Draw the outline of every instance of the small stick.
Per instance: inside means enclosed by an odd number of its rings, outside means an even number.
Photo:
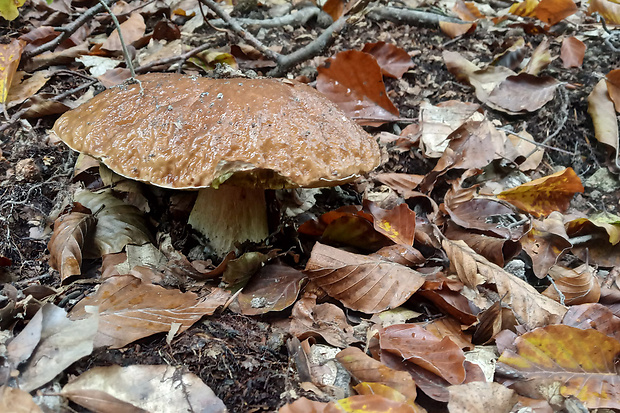
[[[127,66],[130,71],[132,79],[136,77],[136,76],[132,61],[123,38],[121,31],[120,24],[117,18],[110,8],[105,2],[105,0],[98,0],[100,4],[104,7],[111,17],[113,21],[117,31],[121,45],[122,50]]]
[[[54,49],[67,39],[89,20],[104,9],[103,2],[105,2],[105,6],[114,4],[117,0],[98,0],[102,3],[97,4],[84,12],[83,14],[73,22],[60,29],[61,33],[54,39],[28,52],[24,53],[23,57],[24,59],[36,56]]]

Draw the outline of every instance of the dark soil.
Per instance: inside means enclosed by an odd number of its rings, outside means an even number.
[[[237,315],[227,310],[198,323],[167,345],[163,335],[147,338],[119,350],[101,350],[72,366],[60,382],[66,382],[68,375],[77,375],[94,366],[144,364],[167,364],[185,367],[207,383],[233,412],[275,411],[288,400],[287,392],[293,389],[300,395],[296,374],[289,364],[285,334],[271,328],[270,321]],[[47,132],[57,117],[49,116],[14,124],[0,138],[0,256],[11,259],[12,265],[0,269],[4,282],[10,282],[19,292],[31,285],[47,285],[59,291],[46,299],[68,309],[93,288],[95,283],[69,288],[61,286],[58,273],[49,268],[46,246],[50,237],[49,224],[68,205],[75,154],[64,146],[48,143]],[[414,54],[415,67],[398,80],[388,79],[385,86],[403,118],[417,119],[419,103],[426,99],[433,104],[450,99],[475,102],[473,89],[457,82],[446,69],[441,55],[444,50],[458,51],[471,60],[487,63],[520,35],[533,47],[552,34],[528,35],[518,28],[502,31],[478,30],[472,35],[452,42],[437,29],[361,20],[358,24],[348,27],[322,55],[291,70],[290,76],[306,75],[312,82],[316,76],[316,66],[326,58],[344,50],[361,49],[365,43],[382,40],[393,43]],[[608,161],[605,152],[597,145],[587,107],[587,97],[593,86],[610,70],[619,66],[618,55],[606,49],[605,44],[596,39],[586,41],[588,48],[582,69],[563,69],[559,58],[553,61],[545,72],[571,86],[556,94],[555,99],[537,112],[515,118],[492,110],[487,111],[488,117],[519,130],[524,126],[540,142],[560,128],[559,134],[545,144],[573,153],[572,155],[548,149],[540,173],[549,173],[559,166],[571,166],[583,180]],[[266,29],[265,42],[283,45],[285,52],[313,39],[322,29],[311,20],[304,28]],[[580,198],[582,211],[587,213],[586,208],[618,210],[618,196],[590,198],[587,192]],[[61,93],[76,86],[81,80],[65,76],[54,76],[45,88],[47,92]],[[197,34],[197,41],[207,39],[217,47],[229,44],[227,35],[209,29]],[[422,174],[433,168],[432,164],[412,162],[401,166],[400,172]],[[397,133],[407,124],[385,125],[381,130]],[[559,55],[559,42],[552,40],[552,54]],[[571,27],[566,27],[562,34],[571,35]],[[23,325],[18,321],[14,328],[17,332]],[[257,10],[245,12],[255,18]]]

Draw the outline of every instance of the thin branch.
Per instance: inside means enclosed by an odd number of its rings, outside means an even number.
[[[440,21],[458,23],[462,23],[462,20],[455,18],[434,13],[408,9],[392,7],[376,7],[369,11],[367,16],[372,20],[379,21],[389,20],[395,23],[412,25],[413,26],[428,26],[437,27]]]
[[[131,74],[131,78],[135,78],[136,76],[132,60],[130,56],[123,38],[121,30],[120,24],[116,16],[105,2],[105,0],[98,0],[100,4],[104,7],[111,17],[116,28],[117,32],[120,42],[124,58],[126,62],[127,67]]]
[[[231,18],[214,0],[198,0],[215,13],[219,17],[238,35],[255,48],[266,57],[278,63],[282,56],[267,47],[250,33],[243,28],[236,20]]]
[[[204,44],[179,55],[170,57],[150,62],[144,65],[140,66],[135,69],[136,73],[141,73],[145,72],[154,67],[160,66],[167,65],[179,62],[183,62],[195,55],[201,52],[210,48],[212,44]]]
[[[294,26],[306,24],[310,19],[318,15],[321,10],[317,7],[314,6],[310,7],[306,7],[294,13],[290,13],[283,16],[267,19],[258,19],[240,18],[234,19],[240,24],[248,26],[252,25],[267,28],[281,27],[286,25],[290,25]],[[227,26],[227,23],[221,18],[219,19],[215,19],[208,21],[211,25],[218,28]]]
[[[98,82],[98,80],[94,80],[88,82],[73,89],[68,90],[64,92],[49,99],[51,101],[58,102],[63,99],[71,95],[89,87],[93,85]],[[9,121],[1,125],[0,126],[0,133],[7,129],[19,120],[31,107],[26,107],[13,114],[13,115]]]
[[[578,154],[559,148],[537,142],[531,139],[525,137],[507,128],[496,128],[499,130],[503,131],[508,134],[513,135],[525,141],[540,147],[551,150],[575,156]],[[528,155],[528,157],[530,156],[532,155]]]
[[[106,9],[102,3],[99,3],[87,10],[78,18],[73,22],[61,28],[61,34],[54,39],[28,52],[24,53],[23,57],[24,59],[39,55],[43,53],[54,49],[67,39],[89,20],[93,18],[97,14]],[[101,0],[107,6],[114,4],[117,0]]]

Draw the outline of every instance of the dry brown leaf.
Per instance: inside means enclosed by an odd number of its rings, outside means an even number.
[[[450,398],[448,404],[448,409],[450,413],[509,413],[517,402],[518,396],[515,391],[499,383],[491,382],[475,382],[471,383],[452,386],[448,389],[450,394]]]
[[[241,313],[247,315],[254,315],[263,314],[272,311],[281,311],[294,303],[297,298],[303,282],[305,281],[306,277],[302,272],[280,262],[263,266],[251,279],[238,296],[237,299]]]
[[[420,326],[413,324],[403,324],[386,327],[379,332],[381,350],[395,354],[410,362],[415,364],[443,378],[451,384],[461,384],[465,379],[466,374],[464,365],[465,357],[461,349],[448,337],[440,339]]]
[[[296,302],[292,311],[289,332],[300,340],[304,340],[310,337],[323,337],[327,343],[340,348],[344,348],[359,341],[354,335],[354,331],[351,325],[349,325],[343,310],[331,303],[316,304],[316,298],[305,297]]]
[[[225,405],[199,377],[180,368],[164,365],[136,365],[123,367],[119,366],[95,367],[85,372],[63,387],[61,394],[76,403],[90,410],[103,413],[131,412],[135,413],[152,412],[180,412],[184,411],[216,413],[223,413],[227,411]]]
[[[384,76],[390,77],[398,79],[402,77],[405,72],[414,66],[410,56],[405,50],[395,45],[381,41],[376,43],[366,43],[361,51],[367,53],[374,57],[379,65]]]
[[[32,72],[38,69],[54,65],[69,64],[75,61],[75,58],[89,53],[88,42],[84,42],[76,46],[53,52],[47,52],[28,59],[23,70],[28,72]]]
[[[74,199],[95,213],[97,218],[97,223],[93,237],[88,240],[85,257],[98,258],[103,255],[121,252],[127,244],[141,245],[151,241],[151,235],[141,211],[134,207],[113,196],[113,190],[107,190],[96,193],[84,190],[75,194]]]
[[[525,73],[521,73],[515,76],[509,76],[496,87],[491,92],[485,102],[491,107],[510,114],[519,114],[536,111],[554,98],[555,91],[560,84],[557,80],[548,76],[535,76]]]
[[[406,372],[394,370],[369,356],[361,350],[355,347],[350,347],[343,350],[336,355],[338,362],[354,377],[357,382],[363,382],[380,383],[395,389],[411,401],[415,400],[417,393],[415,383],[411,376]]]
[[[616,110],[616,112],[620,112],[620,69],[616,69],[611,71],[606,75],[607,85],[607,89],[610,99],[614,102],[614,106]]]
[[[209,315],[226,302],[230,294],[220,289],[216,289],[209,295],[201,299],[191,292],[182,293],[178,290],[169,290],[159,286],[145,283],[132,276],[118,276],[106,280],[99,288],[96,293],[80,301],[73,309],[69,315],[73,319],[83,318],[86,314],[86,306],[94,305],[99,307],[99,329],[95,339],[95,347],[109,346],[113,348],[120,348],[138,339],[162,332],[168,332],[174,323],[180,323],[179,333],[184,331],[205,315]]]
[[[467,249],[463,249],[468,245],[463,241],[451,241],[447,239],[443,239],[442,245],[450,261],[451,271],[455,272],[461,282],[470,288],[474,289],[485,281],[483,277],[478,273],[478,269],[476,261],[472,255],[468,253]]]
[[[349,308],[367,313],[374,313],[388,309],[397,307],[409,299],[424,283],[424,277],[419,273],[409,268],[373,257],[350,253],[317,242],[313,249],[305,271],[311,279],[331,296],[339,300]]]
[[[563,216],[558,212],[553,212],[545,219],[541,220],[531,220],[532,229],[521,240],[521,244],[524,251],[528,254],[532,261],[532,269],[535,275],[541,279],[546,277],[549,270],[557,261],[558,257],[566,250],[572,246],[566,231],[563,220]]]
[[[534,11],[534,13],[536,18],[552,26],[578,11],[578,7],[573,0],[541,0]]]
[[[382,412],[397,413],[421,413],[424,411],[415,406],[405,403],[388,399],[388,398],[375,394],[357,395],[331,402],[325,407],[324,413],[342,413],[351,412],[378,413]]]
[[[374,57],[361,51],[349,50],[337,54],[332,58],[328,59],[325,65],[318,68],[317,89],[336,103],[349,116],[362,125],[378,126],[386,122],[394,121],[399,118],[399,112],[387,95],[381,72],[381,69]]]
[[[468,21],[474,21],[485,17],[479,10],[475,2],[465,2],[462,0],[457,0],[452,10],[461,20]]]
[[[612,311],[603,305],[598,303],[584,304],[571,306],[562,320],[562,324],[584,329],[592,328],[601,332],[620,341],[620,317],[614,315]]]
[[[17,388],[12,388],[5,385],[5,386],[0,387],[0,411],[11,413],[44,413],[35,402],[30,394]]]
[[[408,207],[407,203],[402,203],[391,209],[385,209],[381,208],[373,202],[367,201],[365,207],[373,217],[373,225],[376,231],[384,235],[396,243],[408,247],[413,245],[415,237],[415,232],[416,214]]]
[[[6,44],[0,44],[0,105],[4,105],[7,101],[7,100],[13,79],[17,71],[21,58],[22,51],[26,43],[23,41],[17,39],[13,39]]]
[[[546,67],[550,64],[552,60],[551,54],[549,50],[549,40],[545,37],[541,42],[536,48],[533,53],[529,61],[523,71],[525,73],[536,76]],[[567,0],[570,1],[572,4],[572,0]]]
[[[443,33],[452,39],[454,39],[460,36],[473,33],[477,25],[476,23],[459,23],[443,21],[439,21],[439,26]]]
[[[554,280],[554,285],[550,285],[542,294],[556,301],[561,302],[560,291],[563,296],[564,304],[569,305],[574,305],[588,303],[595,303],[599,301],[601,293],[600,284],[592,267],[583,264],[575,269],[571,269],[555,265],[549,269],[549,276]]]
[[[423,179],[423,175],[419,175],[400,173],[378,173],[374,178],[380,182],[388,186],[406,199],[407,198],[407,194],[413,191]]]
[[[588,97],[588,112],[592,119],[594,126],[595,136],[598,141],[613,150],[614,155],[618,150],[618,142],[619,136],[618,125],[614,103],[610,98],[608,92],[608,87],[606,79],[601,79],[594,88]]]
[[[279,409],[277,413],[324,413],[327,403],[320,402],[311,400],[304,397],[302,397],[291,403],[286,405]]]
[[[573,36],[564,38],[562,42],[560,57],[563,63],[563,68],[580,67],[582,65],[586,50],[586,45],[580,40]]]
[[[448,224],[444,229],[444,235],[451,240],[462,240],[475,251],[494,263],[502,267],[511,259],[518,255],[521,250],[520,242],[496,237],[481,233],[471,231],[458,226],[449,221]]]
[[[572,168],[569,167],[552,174],[526,183],[514,188],[506,190],[497,195],[498,198],[505,200],[522,210],[536,217],[549,216],[552,212],[557,211],[563,212],[568,208],[570,201],[576,193],[584,193],[584,188],[580,179]]]
[[[143,38],[146,30],[146,26],[144,19],[140,13],[134,12],[120,25],[120,29],[123,36],[123,39],[126,45],[130,45]],[[116,28],[100,48],[109,51],[119,51],[122,49],[118,33]]]
[[[47,82],[51,75],[49,71],[44,70],[36,72],[31,76],[17,84],[12,84],[9,93],[7,100],[7,108],[9,108],[19,104],[31,97],[41,89]]]
[[[614,1],[610,0],[589,0],[589,6],[587,12],[589,14],[596,12],[600,14],[605,20],[606,24],[620,24],[620,5]]]
[[[51,267],[59,271],[61,276],[62,283],[67,283],[71,277],[76,276],[81,274],[81,266],[83,254],[83,250],[87,237],[91,236],[97,220],[90,212],[81,212],[77,209],[67,214],[62,216],[57,219],[54,224],[54,232],[48,244],[48,248],[50,252],[50,258],[49,263]]]

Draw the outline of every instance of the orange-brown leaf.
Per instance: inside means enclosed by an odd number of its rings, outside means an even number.
[[[336,356],[336,360],[343,365],[346,370],[359,382],[367,382],[380,383],[390,387],[398,391],[412,401],[416,398],[417,395],[415,383],[411,376],[405,372],[394,370],[369,356],[361,350],[355,347],[349,347],[339,352]]]
[[[607,89],[609,96],[614,103],[614,105],[616,112],[620,112],[620,69],[616,69],[611,71],[606,75],[607,85]]]
[[[568,207],[570,201],[575,193],[583,193],[584,189],[581,181],[572,168],[570,167],[548,176],[534,180],[498,194],[498,198],[506,200],[521,209],[537,217],[549,215],[552,211],[565,211]]]
[[[180,324],[178,332],[183,332],[205,315],[209,315],[226,302],[230,294],[220,289],[216,289],[209,295],[200,300],[192,291],[183,293],[178,290],[169,290],[157,285],[147,284],[132,276],[116,276],[107,280],[100,286],[96,293],[80,301],[73,309],[69,315],[73,319],[83,318],[86,314],[85,307],[91,305],[99,306],[99,329],[95,338],[95,347],[108,346],[115,348],[120,348],[138,339],[158,333],[170,331],[174,324]]]
[[[467,34],[473,33],[477,25],[476,23],[459,23],[443,21],[439,21],[439,26],[443,33],[452,39]]]
[[[397,307],[409,299],[424,283],[424,277],[419,273],[409,268],[374,257],[355,254],[317,243],[313,249],[305,270],[311,280],[321,287],[332,297],[336,298],[349,308],[367,313],[374,313]]]
[[[381,41],[376,43],[368,43],[364,45],[362,51],[371,55],[375,58],[381,69],[383,75],[386,76],[398,79],[402,77],[405,72],[414,66],[410,56],[405,50],[393,44],[392,44]]]
[[[82,212],[74,211],[60,217],[54,222],[54,232],[48,244],[48,248],[50,252],[50,266],[60,272],[62,283],[68,282],[70,278],[81,274],[82,252],[86,239],[96,223],[96,218],[89,212]]]
[[[376,231],[384,235],[396,243],[406,246],[412,246],[415,238],[415,230],[416,216],[415,212],[410,209],[406,203],[402,203],[395,207],[388,210],[379,207],[374,203],[370,202],[367,205],[370,212],[374,218],[374,227]]]
[[[620,352],[620,342],[594,329],[583,330],[565,325],[551,325],[533,330],[517,338],[515,342],[515,349],[506,349],[497,362],[519,371],[520,381],[526,381],[535,387],[537,383],[552,380],[561,382],[560,392],[565,397],[574,396],[583,402],[588,409],[605,408],[620,408],[620,377],[617,371],[617,357]]]
[[[144,19],[140,13],[135,12],[130,15],[128,19],[120,25],[121,32],[123,36],[123,39],[126,45],[131,45],[144,37],[146,29],[146,25]],[[117,29],[115,29],[106,41],[102,44],[101,49],[108,51],[121,51],[121,45]]]
[[[573,36],[565,38],[562,42],[560,57],[563,63],[563,68],[581,67],[585,54],[586,49],[586,45],[580,40]]]
[[[605,20],[607,24],[620,24],[620,4],[618,4],[614,1],[606,0],[590,0],[588,9],[587,11],[589,15],[595,12],[599,13]]]
[[[598,302],[600,297],[600,284],[594,270],[585,264],[573,269],[571,269],[555,265],[549,269],[549,275],[553,280],[555,285],[550,285],[542,294],[559,302],[560,298],[559,290],[562,294],[566,305],[573,305]]]
[[[598,141],[612,149],[616,154],[618,147],[618,138],[619,134],[615,108],[608,92],[608,83],[605,79],[601,79],[593,89],[588,98],[588,112],[591,116],[594,127],[595,137]]]
[[[17,39],[13,39],[7,44],[0,44],[0,104],[6,103],[12,80],[16,72],[20,62],[22,51],[26,43],[23,41]]]
[[[540,0],[540,1],[534,12],[536,18],[552,26],[569,16],[577,12],[578,8],[576,4],[571,0]]]
[[[378,126],[384,123],[396,120],[399,116],[399,112],[387,95],[380,67],[375,58],[369,54],[354,50],[350,50],[339,53],[327,61],[325,65],[318,68],[317,89],[339,105],[345,112],[349,116],[362,125]]]

